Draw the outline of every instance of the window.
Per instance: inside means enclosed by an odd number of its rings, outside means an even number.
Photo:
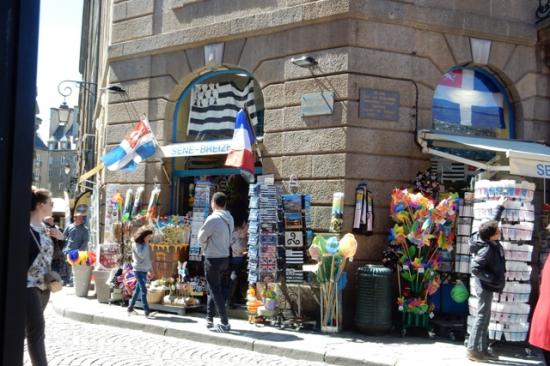
[[[462,135],[480,136],[502,138],[514,138],[513,111],[505,89],[497,79],[486,70],[478,68],[465,68],[461,67],[453,69],[442,76],[435,90],[433,99],[432,108],[433,127],[437,130]]]

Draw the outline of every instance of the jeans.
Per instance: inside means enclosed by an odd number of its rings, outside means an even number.
[[[149,306],[147,300],[147,290],[146,286],[147,272],[142,272],[136,271],[135,276],[137,281],[135,289],[134,289],[132,297],[130,301],[129,308],[133,309],[138,298],[141,293],[141,301],[144,311],[149,312]]]
[[[468,351],[487,352],[488,348],[488,331],[491,315],[491,307],[493,295],[493,291],[487,291],[476,285],[476,291],[478,298],[478,302],[477,313],[475,317],[475,321],[470,334],[467,347]]]
[[[43,291],[38,288],[27,288],[26,295],[27,293],[26,322],[25,327],[27,342],[27,346],[30,358],[33,366],[47,366],[47,359],[45,345],[45,321],[43,312],[49,300],[50,295],[50,291],[48,290]]]
[[[207,312],[207,320],[212,321],[216,313],[216,308],[221,320],[222,325],[228,325],[228,320],[226,304],[227,298],[227,286],[223,285],[226,281],[228,275],[229,265],[229,258],[205,258],[204,263],[204,270],[208,287]]]

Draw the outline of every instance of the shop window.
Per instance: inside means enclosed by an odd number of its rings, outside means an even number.
[[[514,114],[506,90],[498,80],[486,70],[479,68],[471,68],[462,67],[452,69],[441,77],[434,93],[432,107],[433,129],[454,134],[499,138],[514,138]]]

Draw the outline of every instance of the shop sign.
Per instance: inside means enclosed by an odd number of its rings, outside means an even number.
[[[510,159],[510,173],[516,175],[533,177],[542,178],[550,178],[550,162],[541,162],[536,160],[522,159]]]
[[[400,95],[398,91],[379,90],[367,88],[359,88],[360,95],[359,104],[359,117],[378,120],[393,121],[399,121],[399,115]]]
[[[308,116],[329,115],[333,113],[334,109],[334,92],[328,92],[324,91],[326,92],[304,94],[301,98],[301,112],[302,116]]]
[[[178,157],[193,156],[216,155],[227,154],[231,146],[232,139],[225,139],[227,140],[206,141],[182,143],[161,146],[164,157]]]

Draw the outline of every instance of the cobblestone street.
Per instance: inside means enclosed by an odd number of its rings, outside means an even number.
[[[46,311],[46,346],[50,366],[115,366],[119,365],[144,366],[161,365],[165,366],[189,364],[194,366],[207,365],[267,365],[274,366],[279,365],[292,366],[304,365],[319,366],[327,364],[296,360],[226,347],[155,335],[138,331],[84,323],[69,319],[56,315],[50,303]],[[26,349],[24,366],[31,365]]]

